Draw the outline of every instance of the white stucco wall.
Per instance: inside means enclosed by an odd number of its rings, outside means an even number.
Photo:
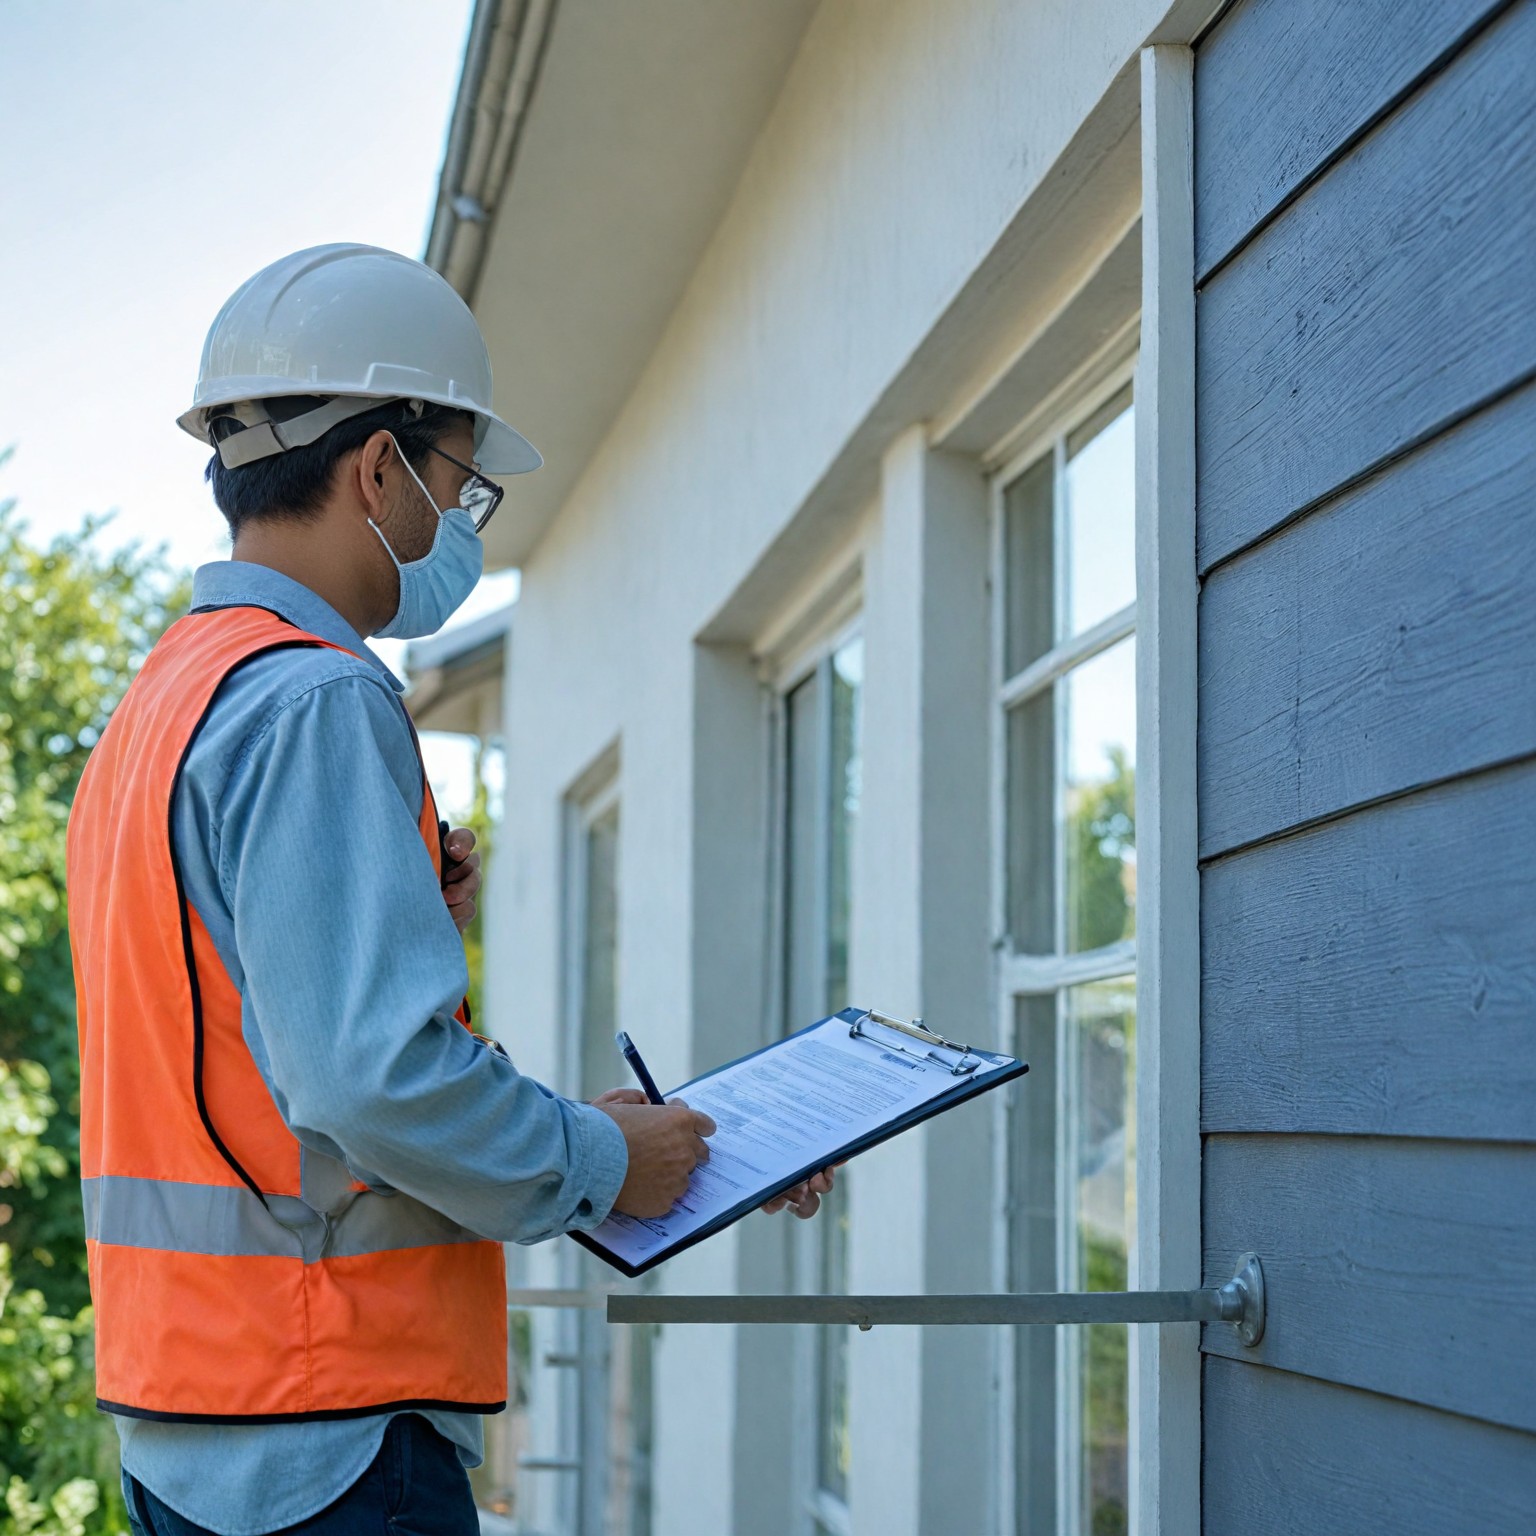
[[[693,914],[712,894],[693,890],[695,645],[836,469],[859,428],[920,347],[942,338],[946,313],[1167,10],[1166,0],[827,0],[816,15],[730,206],[636,390],[525,570],[508,682],[506,819],[487,902],[490,1024],[527,1068],[560,1083],[561,802],[570,785],[613,741],[621,742],[620,1011],[663,1081],[679,1081],[710,1055],[712,1020],[689,1017],[697,977]],[[835,535],[861,543],[868,629],[866,739],[892,766],[868,779],[859,832],[854,981],[893,1009],[923,1010],[925,913],[910,883],[922,876],[922,710],[911,706],[924,660],[914,638],[924,584],[923,500],[932,482],[920,425],[867,465],[874,494]],[[733,1500],[732,1459],[740,1455],[731,1331],[667,1329],[658,1345],[656,1531],[715,1536],[752,1525]],[[991,1527],[992,1495],[984,1490],[945,1528],[919,1483],[923,1395],[940,1387],[915,1332],[891,1331],[855,1341],[855,1530],[959,1536]],[[856,1186],[854,1286],[922,1290],[940,1259],[925,1248],[923,1193],[933,1173],[921,1135],[873,1153]],[[734,1233],[664,1270],[666,1289],[729,1289],[739,1283]],[[793,529],[813,567],[821,533],[813,520]]]

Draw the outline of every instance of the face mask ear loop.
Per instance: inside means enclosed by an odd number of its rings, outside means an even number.
[[[402,464],[421,490],[428,503],[440,519],[444,514],[442,509],[438,507],[424,483],[401,449],[392,433],[388,433]]]
[[[390,438],[401,463],[416,481],[429,505],[437,515],[440,525],[444,513],[437,506],[430,493],[405,456],[393,434],[386,429],[386,433]],[[372,518],[368,516],[367,523],[372,527],[398,571],[403,571],[403,565],[393,550],[382,530]],[[434,548],[437,541],[434,537]]]
[[[367,520],[369,525],[375,532],[398,571],[403,569],[401,563],[378,526],[370,516]]]

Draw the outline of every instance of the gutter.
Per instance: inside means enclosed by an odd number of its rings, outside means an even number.
[[[473,307],[496,213],[507,187],[552,30],[557,0],[476,0],[424,259]]]

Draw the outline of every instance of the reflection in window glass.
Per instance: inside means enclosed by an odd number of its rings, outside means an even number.
[[[1030,959],[1015,975],[1015,1049],[1033,1064],[1028,1112],[1010,1121],[1010,1280],[1015,1289],[1125,1289],[1133,1218],[1134,959],[1113,947],[1136,938],[1134,415],[1128,387],[1117,393],[1002,490],[999,676],[1005,685],[1039,662],[1029,693],[1004,693],[1003,881],[1005,933],[1013,955]],[[1128,1435],[1127,1328],[1016,1329],[1014,1529],[1018,1536],[1110,1536],[1127,1531]],[[1095,956],[1086,973],[1111,979],[1072,984],[1072,970],[1087,953]],[[1076,638],[1098,628],[1101,648],[1086,656]]]
[[[617,1027],[616,971],[618,938],[617,875],[619,835],[619,806],[617,801],[590,822],[583,833],[580,857],[584,863],[581,956],[581,1035],[582,1047],[581,1092],[589,1098],[614,1085],[613,1040]]]
[[[786,696],[784,950],[785,1032],[791,1032],[848,1005],[853,846],[861,790],[860,707],[863,671],[863,640],[856,635],[837,648]],[[815,1436],[813,1476],[818,1493],[840,1502],[847,1498],[850,1446],[848,1407],[849,1328],[818,1327],[813,1349]],[[846,1290],[849,1243],[849,1211],[845,1172],[841,1174],[816,1221],[796,1236],[811,1247],[816,1288],[830,1293]]]
[[[819,669],[794,688],[785,701],[786,719],[785,875],[784,1028],[787,1034],[819,1018],[823,989],[824,924],[822,839],[821,732],[824,675]]]
[[[843,1327],[823,1327],[819,1337],[817,1486],[846,1502],[850,1461],[850,1435],[848,1386],[850,1329]],[[824,1294],[845,1293],[848,1281],[849,1220],[845,1171],[840,1172],[832,1193],[824,1199],[816,1220],[822,1224],[820,1280]]]
[[[1134,978],[1127,977],[1071,988],[1066,994],[1066,1023],[1077,1083],[1073,1133],[1076,1219],[1076,1283],[1091,1291],[1128,1289],[1130,1237],[1134,1229]],[[1090,1325],[1079,1329],[1081,1415],[1080,1536],[1126,1530],[1128,1503],[1128,1342],[1126,1325]]]
[[[1069,953],[1091,950],[1134,936],[1136,879],[1135,844],[1135,640],[1128,638],[1069,673],[1066,679],[1066,814],[1065,861],[1066,947]]]
[[[854,637],[832,654],[830,670],[831,711],[830,730],[830,770],[827,788],[829,836],[827,886],[826,981],[821,1013],[832,1013],[848,1006],[849,925],[851,905],[852,837],[859,802],[861,766],[859,732],[859,704],[863,667],[863,639]]]
[[[578,1313],[574,1325],[582,1364],[575,1383],[582,1464],[592,1475],[584,1475],[578,1497],[601,1502],[602,1528],[616,1536],[649,1536],[652,1527],[650,1474],[653,1433],[652,1371],[655,1329],[647,1327],[623,1330],[613,1336],[597,1313]],[[615,1084],[614,1037],[617,1027],[618,891],[621,821],[620,802],[615,799],[584,822],[576,850],[580,898],[577,935],[579,967],[580,1093],[588,1099]],[[601,1284],[608,1272],[592,1255],[580,1254],[578,1262],[588,1284]]]
[[[1135,600],[1134,418],[1128,389],[1108,403],[1068,439],[1064,494],[1068,559],[1067,610],[1060,637],[1080,634]]]
[[[825,992],[819,1012],[827,1015],[848,1006],[848,963],[852,881],[852,842],[860,795],[861,768],[859,730],[863,659],[863,640],[856,636],[833,653],[830,670],[831,702],[829,783],[827,787],[829,840]],[[850,1457],[850,1436],[848,1390],[850,1331],[847,1327],[820,1328],[817,1345],[818,1436],[817,1485],[840,1500],[846,1500]],[[847,1175],[844,1169],[818,1217],[822,1290],[830,1295],[847,1289],[849,1230]]]
[[[1030,1064],[1030,1093],[1016,1097],[1009,1106],[1011,1218],[1009,1225],[1009,1289],[1018,1292],[1061,1289],[1058,1267],[1057,1128],[1058,1087],[1057,993],[1021,996],[1015,1000],[1015,1047]],[[1030,1326],[1012,1329],[1015,1373],[1015,1450],[1017,1477],[1015,1530],[1019,1536],[1056,1532],[1057,1476],[1058,1329]]]
[[[1055,950],[1055,887],[1056,881],[1054,692],[1048,687],[1011,711],[1007,721],[1007,923],[1014,950],[1024,953],[1049,953]]]
[[[1005,681],[1051,649],[1055,639],[1054,592],[1054,454],[1048,453],[1006,487],[1004,494],[1004,557],[1006,572],[1005,641]]]
[[[651,1536],[654,1376],[654,1347],[657,1330],[654,1325],[637,1325],[608,1331],[608,1337],[598,1342],[608,1346],[609,1404],[609,1458],[604,1531],[616,1536]],[[600,1283],[594,1273],[593,1284]]]

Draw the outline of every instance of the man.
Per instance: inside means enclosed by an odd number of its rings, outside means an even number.
[[[467,828],[443,834],[400,687],[363,638],[431,634],[467,598],[482,570],[480,535],[502,495],[484,473],[534,470],[539,453],[492,411],[489,358],[472,315],[442,278],[416,261],[368,246],[331,245],[300,252],[259,272],[226,303],[207,337],[194,406],[179,423],[216,449],[206,474],[233,536],[232,559],[196,571],[191,609],[157,644],[90,758],[70,820],[68,863],[82,1067],[81,1150],[101,1407],[117,1416],[129,1512],[142,1532],[455,1532],[478,1529],[465,1470],[482,1459],[481,1417],[506,1405],[505,1241],[533,1242],[623,1213],[658,1216],[681,1194],[715,1126],[680,1102],[656,1107],[631,1088],[579,1105],[520,1075],[500,1047],[470,1029],[461,930],[474,917],[480,864]],[[813,1214],[830,1172],[790,1193],[798,1214]]]

